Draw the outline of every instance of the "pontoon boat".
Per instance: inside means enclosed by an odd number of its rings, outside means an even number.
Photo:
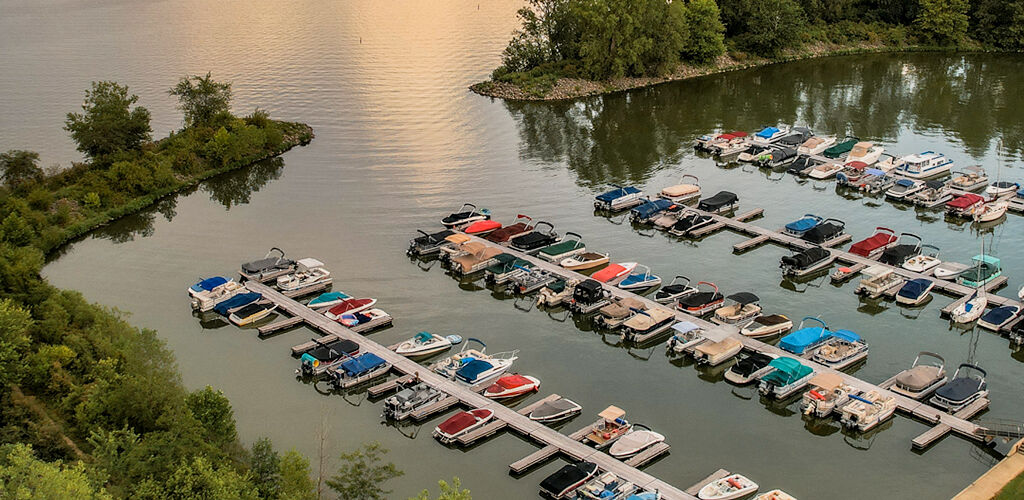
[[[704,342],[694,348],[693,353],[693,357],[698,364],[706,364],[712,366],[716,366],[734,357],[742,351],[743,345],[741,341],[732,337],[727,337],[722,340],[717,342]]]
[[[945,360],[941,355],[925,351],[921,351],[916,357],[911,367],[898,373],[894,378],[893,384],[888,390],[903,395],[912,399],[919,400],[930,394],[948,381],[944,367]]]
[[[854,391],[853,387],[846,384],[840,375],[832,373],[819,373],[809,380],[809,384],[812,388],[802,396],[801,407],[804,414],[813,415],[819,418],[828,417],[834,411],[841,407],[849,401],[850,394]]]
[[[974,191],[979,189],[988,185],[989,178],[981,166],[972,166],[965,168],[965,172],[954,173],[953,177],[949,182],[949,186],[962,191]]]
[[[433,404],[445,398],[447,394],[425,383],[419,383],[410,387],[404,388],[394,395],[384,399],[382,417],[393,420],[404,420],[418,410]]]
[[[226,277],[216,276],[215,277],[207,278],[201,280],[192,286],[187,290],[190,297],[194,298],[199,294],[213,290],[234,280],[232,280]]]
[[[715,144],[710,149],[712,154],[722,157],[727,157],[741,153],[748,150],[752,144],[745,132],[735,132],[729,135],[733,136],[726,141]]]
[[[445,238],[455,234],[451,229],[433,233],[427,233],[421,230],[416,230],[421,236],[411,239],[407,251],[407,255],[412,256],[423,256],[435,254],[443,247],[451,244],[451,242]]]
[[[640,189],[633,186],[626,186],[624,187],[613,185],[614,189],[596,196],[594,205],[597,210],[618,211],[623,210],[638,205],[644,201],[642,199],[643,193]]]
[[[748,292],[739,292],[726,297],[731,303],[720,308],[715,311],[714,316],[716,322],[723,324],[736,324],[743,323],[756,317],[761,314],[762,308],[759,304],[759,297],[752,293]]]
[[[527,375],[513,374],[503,376],[498,379],[484,391],[483,395],[488,398],[493,399],[505,399],[514,398],[532,392],[538,391],[541,383],[539,379]]]
[[[457,274],[464,275],[469,275],[486,269],[497,262],[495,258],[504,253],[500,248],[493,247],[480,244],[481,247],[470,253],[458,256],[451,259],[451,270]]]
[[[723,213],[735,209],[738,204],[738,196],[731,192],[725,191],[721,191],[711,197],[701,199],[698,204],[697,208],[706,212],[715,213]]]
[[[776,359],[776,354],[753,352],[745,356],[742,356],[738,361],[731,366],[724,376],[727,381],[739,385],[745,385],[755,380],[772,369],[769,365],[772,360]]]
[[[531,262],[517,257],[511,254],[503,253],[495,257],[495,262],[485,269],[484,274],[485,282],[500,285],[506,283],[515,277],[524,274],[529,273],[534,266]]]
[[[545,269],[539,268],[533,268],[528,272],[516,275],[511,279],[511,283],[509,288],[522,295],[530,294],[560,279],[558,275]]]
[[[962,363],[948,383],[936,390],[929,403],[950,413],[955,413],[977,400],[987,396],[988,392],[986,378],[987,372],[978,366],[966,363]]]
[[[700,196],[701,191],[698,178],[688,174],[681,177],[677,184],[665,188],[661,191],[660,196],[677,204],[686,202]],[[692,179],[692,183],[688,183],[684,182],[687,178]]]
[[[810,354],[833,336],[833,332],[829,330],[826,323],[817,317],[803,317],[797,329],[797,330],[783,337],[778,345],[781,349],[799,356],[806,356]],[[809,321],[816,322],[821,326],[811,326],[805,327],[804,323]]]
[[[812,359],[822,365],[837,370],[842,370],[867,357],[869,352],[868,345],[858,334],[849,330],[841,329],[833,332],[832,336],[823,343],[814,353]]]
[[[310,258],[305,258],[297,261],[295,271],[290,274],[278,277],[276,283],[277,287],[283,291],[296,291],[316,286],[320,286],[332,282],[331,273],[325,268],[323,263],[316,259]]]
[[[286,259],[283,250],[273,246],[263,259],[241,264],[241,273],[243,277],[259,281],[263,281],[294,270],[295,262],[289,259]]]
[[[701,281],[697,285],[698,291],[685,296],[679,299],[676,307],[681,310],[695,316],[700,316],[711,312],[724,305],[724,297],[719,291],[718,287],[713,283]],[[701,285],[705,285],[708,289],[701,290]]]
[[[940,249],[933,245],[926,244],[921,246],[920,254],[912,257],[902,264],[903,268],[913,272],[922,273],[926,273],[930,271],[941,264],[941,260],[938,258]]]
[[[669,229],[685,215],[691,211],[686,210],[686,206],[680,203],[676,203],[658,215],[651,221],[651,225],[658,230],[666,231]]]
[[[637,313],[647,309],[643,301],[629,297],[613,298],[610,303],[600,308],[594,322],[600,326],[607,329],[614,330],[621,326],[628,318]]]
[[[583,314],[588,314],[600,308],[609,303],[609,299],[610,293],[605,290],[600,282],[593,279],[587,279],[575,286],[572,297],[569,304],[569,308],[573,311]]]
[[[922,242],[920,237],[914,234],[903,232],[900,236],[897,242],[884,250],[879,258],[881,263],[899,267],[910,258],[921,254]]]
[[[675,314],[671,311],[664,308],[657,307],[638,312],[622,323],[622,339],[637,343],[643,343],[668,330],[675,321]]]
[[[823,218],[812,214],[806,214],[802,217],[792,222],[786,224],[784,228],[784,233],[797,237],[802,237],[805,233],[813,228],[823,221]]]
[[[589,442],[599,449],[608,446],[631,430],[633,425],[624,418],[625,411],[615,406],[609,406],[598,415],[601,419],[583,439]]]
[[[478,211],[475,205],[468,203],[464,203],[458,210],[450,214],[442,219],[442,225],[449,229],[474,222],[480,220],[490,219],[490,212],[486,209]]]
[[[622,478],[611,472],[605,472],[592,479],[576,490],[577,500],[627,500],[633,497],[638,490],[636,485]]]
[[[659,303],[664,304],[670,304],[677,301],[681,298],[697,291],[697,288],[690,286],[690,280],[686,276],[676,275],[669,284],[664,286],[655,293],[654,300]]]
[[[795,497],[785,492],[780,489],[775,489],[767,492],[763,494],[757,496],[752,500],[796,500]]]
[[[836,144],[837,139],[833,136],[815,136],[807,139],[798,147],[798,152],[803,155],[817,155]]]
[[[823,245],[845,234],[845,223],[837,219],[829,218],[818,224],[803,234],[801,238],[808,242],[815,243],[819,245]]]
[[[461,411],[450,417],[436,427],[432,434],[436,438],[443,444],[449,444],[455,441],[461,436],[465,435],[481,427],[491,420],[493,416],[493,410],[483,408],[466,411]]]
[[[247,289],[239,283],[233,280],[229,280],[208,290],[203,290],[196,293],[192,296],[191,303],[192,308],[201,312],[211,311],[218,304],[227,300],[241,293],[245,293]]]
[[[897,303],[914,306],[924,303],[929,298],[930,293],[934,286],[934,281],[923,278],[917,278],[905,282],[896,294],[895,298]]]
[[[513,249],[521,251],[530,254],[534,254],[542,248],[555,243],[560,240],[560,237],[554,229],[553,225],[544,221],[538,221],[531,232],[512,237],[508,240],[509,246]]]
[[[673,334],[666,344],[667,350],[672,353],[681,354],[691,352],[697,346],[707,340],[704,334],[704,330],[692,322],[686,321],[682,321],[672,325]]]
[[[571,299],[575,286],[580,282],[577,280],[572,280],[558,279],[544,287],[538,292],[536,303],[542,305],[549,307],[555,307],[560,305]]]
[[[739,331],[742,335],[753,338],[762,338],[775,336],[788,331],[792,328],[793,323],[787,316],[779,314],[758,316]]]
[[[861,395],[850,395],[850,401],[841,408],[841,422],[843,426],[864,432],[871,429],[892,416],[898,407],[898,403],[895,398],[873,390]]]
[[[785,399],[805,387],[815,372],[812,368],[802,364],[794,358],[781,357],[771,361],[768,366],[773,368],[761,377],[758,389],[761,394],[779,400]]]
[[[319,375],[357,354],[361,348],[358,344],[350,340],[340,338],[326,343],[317,339],[312,339],[318,346],[302,354],[300,361],[300,373],[304,376],[312,376]]]
[[[560,242],[541,248],[537,255],[539,257],[550,262],[557,263],[567,258],[587,252],[581,235],[575,232],[567,231],[564,237]]]
[[[738,474],[734,474],[727,477],[713,481],[702,487],[698,493],[698,498],[702,500],[728,500],[741,498],[756,492],[758,488],[757,484],[743,476]]]
[[[818,246],[814,246],[797,252],[789,256],[783,256],[780,261],[780,267],[783,271],[783,276],[792,276],[799,277],[808,275],[825,268],[829,266],[835,259],[834,255],[828,249]]]
[[[387,362],[375,354],[371,353],[364,353],[349,359],[345,360],[336,368],[330,372],[332,376],[331,383],[337,389],[349,388],[387,374],[391,368],[391,364]]]
[[[906,280],[891,268],[887,266],[877,265],[866,268],[861,272],[866,276],[859,283],[855,290],[855,294],[862,295],[872,298],[877,298],[903,285]]]
[[[644,202],[631,210],[630,217],[632,222],[638,224],[646,224],[651,222],[662,213],[675,205],[675,203],[667,199],[659,198],[657,199],[648,199]]]

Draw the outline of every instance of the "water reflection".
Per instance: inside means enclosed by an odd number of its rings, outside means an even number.
[[[210,199],[219,203],[229,210],[234,206],[248,204],[253,193],[257,192],[268,183],[279,178],[283,170],[284,162],[282,158],[277,157],[261,161],[249,167],[240,170],[227,173],[201,185],[201,189],[210,195]]]

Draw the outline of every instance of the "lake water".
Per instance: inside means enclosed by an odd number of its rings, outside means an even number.
[[[746,474],[767,489],[781,487],[800,498],[920,497],[948,498],[985,470],[988,455],[960,437],[948,437],[922,454],[911,450],[910,440],[928,427],[901,415],[867,436],[842,432],[837,422],[802,419],[796,402],[780,406],[721,381],[721,374],[666,359],[662,347],[629,349],[573,321],[559,322],[538,310],[522,313],[506,298],[475,283],[453,281],[437,266],[425,270],[403,255],[407,240],[467,200],[491,209],[502,222],[521,212],[582,234],[591,249],[610,252],[615,260],[640,260],[667,279],[677,274],[717,283],[724,292],[753,291],[769,313],[822,316],[832,327],[856,330],[871,343],[871,355],[856,375],[877,383],[908,366],[920,349],[939,352],[953,365],[971,357],[988,370],[993,403],[985,418],[1018,418],[1024,411],[1019,382],[1024,375],[1024,354],[1011,351],[1005,338],[981,331],[972,355],[972,334],[938,318],[949,298],[939,296],[922,309],[907,309],[885,301],[861,301],[853,293],[854,284],[783,281],[776,264],[786,250],[770,245],[736,256],[730,247],[745,237],[727,231],[694,243],[641,235],[628,225],[593,215],[591,197],[609,182],[639,184],[654,192],[686,173],[698,176],[706,193],[726,189],[740,194],[742,209],[763,207],[765,227],[777,227],[806,213],[841,218],[855,237],[865,237],[877,224],[917,233],[951,259],[966,262],[981,246],[1002,258],[1010,278],[1009,297],[1020,287],[1022,219],[1015,215],[987,230],[946,221],[941,214],[837,194],[831,184],[816,185],[746,167],[722,167],[691,152],[693,138],[713,129],[753,129],[776,122],[808,124],[820,133],[851,134],[882,143],[897,155],[932,149],[949,154],[959,165],[980,164],[1003,179],[1017,180],[1024,139],[1021,55],[880,55],[834,58],[767,67],[567,103],[506,103],[471,94],[465,87],[488,76],[516,23],[517,1],[270,2],[6,1],[0,5],[0,147],[38,150],[47,165],[79,158],[61,125],[92,80],[113,79],[130,86],[152,112],[155,135],[160,137],[181,123],[167,90],[181,75],[207,72],[234,83],[236,112],[267,108],[273,116],[311,123],[318,138],[278,160],[229,174],[95,232],[57,255],[44,271],[54,285],[81,290],[89,299],[126,311],[133,324],[158,330],[176,354],[183,380],[188,387],[216,386],[230,397],[244,442],[268,435],[280,449],[295,447],[317,461],[318,433],[325,428],[329,458],[371,439],[383,442],[405,475],[391,484],[400,499],[456,475],[479,498],[532,498],[541,479],[561,465],[555,460],[519,479],[508,475],[507,466],[536,447],[507,432],[467,450],[443,447],[428,435],[442,414],[418,426],[389,427],[379,420],[380,405],[359,394],[329,395],[295,379],[288,348],[314,335],[306,328],[259,340],[254,332],[200,321],[191,316],[183,290],[201,276],[234,272],[241,261],[259,258],[270,246],[281,246],[293,257],[315,256],[328,264],[336,276],[335,289],[373,298],[396,318],[394,327],[371,336],[387,345],[423,330],[482,338],[493,352],[519,348],[518,370],[543,379],[542,393],[558,392],[583,404],[586,413],[564,427],[570,433],[611,403],[667,436],[673,452],[646,470],[684,488],[720,467]]]

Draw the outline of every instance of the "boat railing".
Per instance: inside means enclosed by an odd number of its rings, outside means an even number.
[[[497,360],[514,360],[518,358],[518,353],[521,351],[517,349],[516,350],[506,351],[493,354],[487,356],[488,359]]]

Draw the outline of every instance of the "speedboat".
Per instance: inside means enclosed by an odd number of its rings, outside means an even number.
[[[493,410],[483,408],[466,411],[461,411],[450,417],[436,427],[432,434],[436,438],[443,444],[448,444],[456,441],[459,437],[467,434],[483,426],[493,418]]]
[[[632,222],[638,224],[646,224],[651,222],[663,212],[675,206],[674,202],[670,200],[661,198],[655,199],[648,199],[643,203],[637,206],[631,210],[630,217]]]
[[[575,286],[569,303],[569,307],[572,311],[583,314],[587,314],[597,310],[605,305],[609,303],[609,293],[604,288],[601,282],[594,279],[587,279]]]
[[[896,273],[893,268],[881,265],[875,265],[867,268],[862,271],[865,278],[860,281],[855,289],[855,294],[867,296],[869,298],[877,298],[892,291],[897,288],[902,286],[905,280],[902,276]]]
[[[783,337],[778,345],[781,349],[799,356],[804,356],[810,354],[833,336],[833,332],[829,330],[826,323],[818,317],[803,317],[797,329],[797,330]],[[808,321],[819,323],[821,326],[803,326]]]
[[[681,310],[689,314],[696,316],[700,316],[713,311],[724,305],[724,297],[719,291],[718,287],[713,283],[701,281],[697,285],[698,291],[685,296],[679,299],[676,307]],[[701,285],[705,285],[708,289],[701,290]]]
[[[565,269],[578,271],[587,270],[607,264],[609,261],[609,253],[584,252],[584,253],[561,260],[560,265]]]
[[[258,302],[249,304],[236,310],[229,315],[229,320],[237,326],[245,326],[256,322],[267,317],[277,308],[277,304],[265,302]]]
[[[841,329],[833,332],[832,336],[828,339],[814,352],[812,359],[822,365],[837,370],[841,370],[852,365],[868,356],[868,344],[857,334],[849,330]]]
[[[853,254],[868,258],[874,258],[878,256],[890,246],[896,244],[898,238],[892,229],[879,226],[875,228],[875,233],[869,237],[852,245],[849,251]]]
[[[851,161],[844,164],[843,169],[836,174],[836,179],[838,185],[845,186],[850,186],[857,187],[860,181],[866,174],[867,164],[860,161]]]
[[[484,359],[473,359],[466,362],[455,372],[455,380],[461,384],[472,387],[485,383],[499,376],[509,369],[518,357],[518,350],[511,351],[489,355]]]
[[[687,277],[680,275],[676,275],[669,284],[662,287],[655,293],[654,300],[661,304],[670,304],[677,301],[681,298],[697,291],[698,289],[689,285],[690,281]]]
[[[629,421],[624,418],[625,411],[615,406],[609,406],[598,415],[601,419],[598,423],[591,428],[590,432],[585,435],[584,440],[591,443],[599,449],[608,446],[631,430],[633,425]]]
[[[648,427],[641,424],[634,424],[631,430],[612,444],[608,450],[608,454],[615,458],[621,459],[632,456],[654,445],[665,441],[665,436],[652,430]]]
[[[900,201],[905,200],[909,197],[919,192],[925,188],[925,183],[923,180],[899,179],[884,193],[887,199]]]
[[[792,163],[788,167],[785,172],[795,176],[806,176],[811,172],[813,168],[820,164],[818,162],[809,156],[800,156]]]
[[[798,153],[804,155],[816,155],[820,154],[835,144],[837,140],[835,136],[815,136],[807,139],[798,147]]]
[[[984,197],[971,193],[964,193],[945,203],[946,213],[952,216],[968,218],[972,217],[975,208],[985,203]]]
[[[831,251],[820,246],[813,246],[797,252],[788,256],[783,256],[780,260],[780,267],[783,271],[783,276],[791,276],[798,277],[805,276],[825,268],[831,264],[835,259]]]
[[[953,194],[945,181],[939,180],[929,180],[925,182],[925,186],[922,190],[908,198],[911,201],[916,205],[928,208],[932,208],[944,204],[953,198]]]
[[[622,336],[623,340],[639,343],[643,343],[656,336],[668,330],[675,321],[675,314],[671,311],[664,308],[656,307],[642,311],[639,311],[622,323]]]
[[[550,262],[556,263],[573,256],[581,254],[586,252],[586,248],[581,235],[575,232],[567,231],[560,242],[541,248],[537,255],[541,258]]]
[[[1015,193],[1021,188],[1020,184],[1016,182],[1006,181],[997,181],[990,184],[985,190],[986,195],[990,198],[996,198]]]
[[[969,265],[961,263],[948,261],[944,261],[935,267],[933,273],[936,278],[946,280],[956,279],[961,274],[970,268]]]
[[[241,293],[245,293],[247,290],[243,285],[233,280],[229,280],[208,290],[204,290],[196,293],[192,296],[191,303],[192,308],[201,312],[210,311],[218,304],[231,298]]]
[[[393,420],[404,420],[417,411],[438,402],[447,397],[446,393],[425,383],[419,383],[410,387],[404,388],[394,395],[384,399],[382,417]]]
[[[605,328],[614,330],[621,326],[630,317],[638,312],[643,311],[647,309],[643,301],[629,297],[613,298],[610,303],[600,308],[598,316],[594,320],[598,325]]]
[[[300,369],[296,371],[305,376],[315,376],[324,373],[329,369],[358,354],[361,346],[350,340],[338,338],[332,341],[324,342],[317,339],[312,339],[318,346],[302,354],[300,361]]]
[[[512,237],[508,240],[509,246],[513,249],[521,251],[530,254],[534,254],[542,248],[550,245],[560,240],[560,237],[554,229],[553,225],[545,221],[538,221],[532,231]]]
[[[682,321],[672,325],[673,334],[666,344],[667,350],[672,353],[680,354],[693,351],[692,350],[697,346],[707,340],[704,334],[704,330],[692,322],[686,321]]]
[[[537,294],[536,304],[551,307],[555,307],[560,305],[571,298],[578,280],[567,280],[559,278],[543,287]]]
[[[732,337],[727,337],[722,340],[717,342],[705,342],[696,346],[693,351],[693,356],[696,363],[716,366],[734,357],[742,351],[743,345],[741,341]]]
[[[611,472],[605,472],[592,479],[586,483],[576,491],[578,500],[627,500],[634,497],[639,488],[634,484],[622,478]]]
[[[697,231],[713,224],[716,222],[712,216],[693,211],[686,211],[680,217],[677,222],[672,225],[668,230],[669,234],[682,237],[689,236]]]
[[[253,292],[247,292],[243,293],[239,293],[229,299],[220,302],[214,306],[213,310],[219,314],[226,317],[233,312],[262,299],[262,294]]]
[[[1016,305],[1004,305],[992,309],[982,315],[978,321],[978,326],[997,332],[999,332],[1002,328],[1015,319],[1021,313],[1021,307]]]
[[[784,126],[782,127],[768,126],[755,133],[752,139],[752,143],[765,145],[776,142],[789,134],[790,132],[789,128]]]
[[[862,432],[868,431],[892,416],[895,412],[898,406],[896,398],[873,390],[861,395],[851,394],[849,402],[841,408],[841,422],[844,427],[857,429]]]
[[[760,495],[756,496],[753,500],[796,500],[795,497],[779,489],[774,489]]]
[[[642,198],[643,193],[639,188],[632,186],[623,186],[612,185],[613,189],[596,196],[594,204],[596,210],[618,211],[633,207],[643,202]]]
[[[337,291],[323,293],[314,298],[307,303],[307,307],[315,309],[321,309],[335,306],[347,299],[351,298],[347,293]]]
[[[788,331],[792,328],[793,323],[787,316],[779,314],[763,315],[754,318],[752,321],[741,328],[740,333],[745,336],[753,338],[762,338],[775,336]]]
[[[276,283],[277,287],[283,291],[296,291],[316,286],[321,286],[332,282],[331,273],[325,268],[323,263],[316,259],[310,258],[305,258],[297,261],[295,271],[290,274],[278,277]]]
[[[983,290],[977,290],[967,300],[956,307],[950,314],[951,318],[954,322],[963,324],[972,322],[980,318],[988,304],[988,300]]]
[[[723,377],[730,382],[739,385],[745,385],[755,380],[772,369],[769,365],[772,360],[777,359],[775,354],[754,352],[742,357],[728,369]]]
[[[701,199],[697,207],[700,210],[711,213],[723,213],[735,209],[738,204],[738,196],[731,192],[725,191],[721,191],[711,197]]]
[[[847,137],[846,139],[826,149],[822,154],[824,157],[832,159],[836,159],[848,154],[859,141],[856,137]]]
[[[845,223],[837,219],[829,218],[819,223],[804,233],[801,238],[806,241],[820,245],[823,245],[845,234]]]
[[[779,400],[787,398],[807,385],[814,372],[811,367],[801,364],[798,360],[788,357],[782,357],[772,360],[769,364],[770,370],[760,378],[758,389],[761,394]]]
[[[469,275],[486,269],[497,262],[496,258],[504,253],[500,248],[489,246],[479,243],[480,246],[474,249],[474,251],[452,258],[450,262],[450,267],[453,272],[462,275]]]
[[[630,275],[639,264],[635,262],[625,262],[612,264],[597,272],[591,275],[591,279],[610,285],[616,285]]]
[[[759,166],[765,168],[778,168],[789,164],[793,162],[799,157],[796,149],[787,147],[778,147],[772,149],[767,152],[760,155],[755,159],[755,163]]]
[[[986,378],[987,372],[978,366],[966,363],[962,363],[958,368],[949,382],[936,390],[929,403],[950,413],[955,413],[977,400],[987,396],[988,392]]]
[[[903,268],[910,271],[920,273],[927,273],[941,264],[939,257],[939,248],[933,245],[926,244],[921,246],[920,254],[912,257],[902,264]]]
[[[899,267],[910,258],[921,254],[922,242],[920,237],[914,234],[903,232],[900,236],[897,242],[884,250],[879,258],[879,262],[893,266]]]
[[[819,418],[827,417],[848,402],[850,394],[854,391],[853,387],[845,384],[841,376],[834,373],[818,373],[809,382],[811,389],[802,396],[801,407],[804,414],[813,415]]]
[[[533,230],[533,223],[532,218],[518,213],[513,223],[502,227],[491,232],[485,236],[485,240],[497,243],[506,243],[513,237]]]
[[[394,349],[396,353],[408,357],[414,357],[425,356],[433,354],[449,349],[453,343],[448,337],[430,333],[425,331],[421,331],[411,338],[398,344]]]
[[[662,212],[651,221],[651,225],[658,230],[666,231],[672,227],[683,216],[691,212],[686,210],[686,206],[680,203],[677,203]]]
[[[540,484],[541,490],[553,499],[559,499],[566,498],[578,488],[588,481],[598,473],[598,466],[591,462],[582,461],[572,464],[566,465],[543,480]]]
[[[804,127],[793,127],[788,134],[777,141],[779,145],[790,147],[795,150],[797,148],[808,139],[814,136],[814,134],[810,128]]]
[[[1008,209],[1009,203],[1005,201],[992,201],[973,208],[972,215],[973,220],[978,223],[992,222],[997,220],[1004,216]]]
[[[884,147],[875,145],[871,142],[863,141],[855,144],[846,157],[846,163],[857,161],[862,162],[867,165],[871,165],[878,161],[884,151]]]
[[[517,397],[532,392],[538,391],[541,383],[539,379],[531,376],[516,374],[502,376],[498,379],[484,391],[483,395],[488,398],[493,399],[505,399]]]
[[[501,228],[503,226],[500,222],[490,219],[483,220],[479,220],[468,225],[461,230],[466,234],[481,237]]]
[[[723,324],[737,324],[745,322],[761,314],[762,308],[759,304],[759,297],[752,293],[748,292],[739,292],[726,297],[731,303],[722,307],[717,309],[714,313],[714,318],[716,322]]]
[[[331,371],[331,384],[338,389],[349,388],[387,374],[393,366],[375,354],[371,353],[364,353],[344,361],[336,368]]]
[[[748,136],[747,132],[741,131],[732,131],[732,132],[713,135],[715,134],[707,134],[700,137],[695,141],[695,147],[696,149],[710,152],[715,151],[717,147],[728,142],[740,138],[744,138]]]
[[[786,224],[784,228],[784,233],[797,237],[801,237],[808,231],[816,226],[823,221],[823,218],[812,214],[806,214],[802,217],[792,222]]]
[[[478,210],[475,205],[468,203],[464,203],[458,210],[448,215],[441,220],[443,226],[449,229],[481,220],[490,219],[490,212],[486,209]]]
[[[930,151],[925,151],[921,153],[905,156],[901,158],[896,164],[896,170],[899,175],[914,179],[919,179],[932,177],[949,172],[954,162],[943,154]]]
[[[922,303],[929,299],[930,293],[934,286],[934,281],[924,278],[916,278],[908,281],[900,288],[895,297],[897,303],[914,306]]]
[[[922,351],[916,357],[911,367],[898,373],[893,379],[893,384],[888,390],[903,395],[912,399],[919,400],[930,394],[948,381],[944,367],[945,361],[943,357],[934,353]]]
[[[681,177],[677,184],[665,188],[660,192],[659,196],[677,204],[691,200],[700,196],[701,191],[698,178],[688,174]],[[685,182],[687,178],[693,179],[691,183]]]
[[[448,230],[432,233],[427,233],[421,230],[416,231],[422,235],[410,240],[409,246],[406,253],[410,256],[422,256],[431,255],[439,252],[442,247],[452,244],[446,238],[455,234],[452,230]]]
[[[205,278],[188,288],[188,293],[190,297],[194,298],[199,294],[210,291],[229,282],[234,281],[226,277],[216,276],[215,277]]]
[[[977,288],[982,286],[1001,276],[1002,272],[1001,263],[1000,259],[990,255],[980,254],[972,257],[972,261],[973,265],[958,275],[957,280],[960,284],[970,287]]]
[[[816,180],[823,180],[831,178],[837,175],[844,167],[843,163],[833,162],[827,162],[818,165],[811,169],[808,176]]]
[[[662,281],[660,277],[652,274],[648,266],[637,264],[632,272],[616,285],[620,288],[626,290],[642,290],[661,285]]]
[[[330,308],[324,312],[325,316],[334,321],[338,321],[343,314],[348,313],[355,313],[369,308],[376,304],[377,299],[373,298],[351,298],[343,300],[341,303]]]
[[[865,170],[865,174],[858,185],[858,189],[872,195],[885,192],[896,183],[897,179],[884,171],[876,168],[869,168]]]
[[[956,189],[964,191],[974,191],[988,185],[989,178],[984,170],[981,166],[972,166],[967,168],[962,172],[954,173],[953,178],[949,181],[949,186]]]
[[[553,401],[544,402],[538,407],[532,410],[527,416],[530,420],[540,422],[549,423],[567,419],[581,412],[583,407],[573,401],[566,398],[560,398]]]
[[[289,259],[286,259],[283,250],[273,246],[264,258],[250,262],[241,264],[241,275],[246,278],[258,281],[263,281],[287,272],[291,272],[295,267],[295,262]]]
[[[698,498],[702,500],[728,500],[741,498],[751,494],[758,490],[758,485],[744,476],[738,474],[734,474],[724,478],[713,481],[702,487],[698,493]]]
[[[337,321],[342,325],[357,333],[361,333],[390,324],[394,320],[391,316],[383,310],[376,308],[372,308],[352,313],[343,313]]]

